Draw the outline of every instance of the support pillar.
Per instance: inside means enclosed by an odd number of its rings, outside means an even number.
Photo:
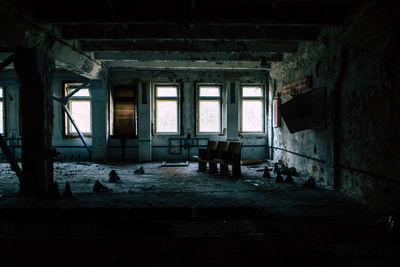
[[[15,52],[14,66],[21,84],[21,99],[22,123],[22,177],[20,187],[22,195],[43,195],[51,192],[53,181],[52,135],[53,117],[53,109],[52,90],[51,85],[54,73],[55,66],[55,62],[54,58],[50,58],[46,52],[35,49],[28,49]]]
[[[107,88],[106,84],[104,80],[91,80],[90,83],[91,105],[92,117],[92,160],[98,162],[102,162],[106,160],[107,156],[107,140],[108,136],[107,131],[107,124],[108,120],[107,111]]]
[[[239,111],[239,87],[237,83],[238,82],[228,82],[227,86],[228,90],[228,95],[227,100],[228,98],[227,111],[227,141],[240,141],[238,133],[239,131],[239,124],[240,120]]]
[[[152,133],[151,116],[152,112],[151,105],[151,88],[149,82],[141,82],[138,87],[139,90],[138,99],[138,157],[139,161],[152,161]]]

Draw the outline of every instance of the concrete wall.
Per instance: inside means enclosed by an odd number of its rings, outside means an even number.
[[[151,160],[182,160],[193,159],[193,155],[198,155],[197,151],[198,147],[191,147],[189,152],[186,146],[182,148],[182,153],[174,154],[169,153],[168,143],[170,138],[186,138],[189,128],[191,132],[191,137],[202,138],[207,138],[211,140],[222,140],[239,141],[243,142],[242,159],[255,158],[267,158],[267,149],[266,134],[250,135],[245,135],[239,136],[238,131],[239,127],[238,123],[239,105],[240,107],[239,97],[240,83],[266,83],[267,75],[265,72],[256,72],[252,73],[244,72],[209,72],[187,71],[134,71],[120,70],[110,72],[109,81],[109,86],[116,84],[131,84],[139,79],[139,130],[139,141],[141,141],[141,136],[145,136],[144,140],[151,139],[151,151],[141,153],[151,153]],[[147,113],[149,106],[142,107],[141,102],[141,87],[144,81],[148,87],[148,94],[153,94],[154,84],[161,83],[175,83],[183,87],[183,111],[181,115],[181,119],[183,123],[183,132],[178,135],[159,135],[152,133],[148,136],[149,130],[143,131],[143,127],[148,129],[153,121],[153,112]],[[199,134],[195,135],[195,102],[194,89],[195,83],[214,83],[222,86],[223,99],[222,100],[223,110],[222,129],[226,127],[226,134],[221,136],[216,134]],[[140,157],[141,149],[137,139],[128,139],[127,144],[128,148],[125,154],[127,158],[137,159]],[[120,154],[120,140],[110,138],[109,143],[109,157],[119,158]],[[233,81],[235,88],[236,101],[232,105],[230,102],[230,86]],[[144,115],[151,115],[145,117],[145,121],[141,121],[140,117]],[[153,98],[150,98],[150,106],[153,104]],[[150,107],[150,111],[154,110]]]
[[[324,30],[318,41],[302,43],[298,53],[285,56],[284,62],[272,64],[270,75],[275,80],[270,83],[271,91],[275,82],[278,93],[283,84],[308,75],[312,75],[314,87],[327,87],[327,128],[319,130],[307,130],[292,134],[289,133],[283,120],[281,128],[269,129],[273,136],[274,160],[281,159],[288,164],[296,167],[317,178],[323,178],[327,185],[334,184],[344,192],[350,195],[385,208],[391,209],[398,203],[400,162],[398,137],[400,133],[399,112],[400,91],[399,66],[399,35],[395,20],[397,16],[394,12],[396,4],[381,3],[361,9],[341,27],[329,27]],[[338,162],[338,179],[334,181],[334,165],[335,155]],[[336,137],[338,142],[335,150],[334,141]],[[288,101],[287,97],[282,97],[282,102]]]
[[[266,84],[267,74],[263,72],[219,72],[213,71],[209,72],[185,71],[137,71],[119,70],[110,72],[108,80],[104,81],[97,80],[90,83],[90,91],[92,99],[92,137],[85,138],[93,150],[93,159],[97,161],[112,160],[118,160],[122,159],[121,140],[110,136],[109,113],[109,90],[114,85],[127,85],[135,83],[139,83],[138,98],[138,136],[134,138],[127,138],[125,146],[125,160],[131,161],[166,160],[182,160],[193,159],[193,155],[197,155],[198,146],[190,147],[190,152],[187,147],[182,147],[181,153],[170,155],[168,146],[169,138],[185,138],[190,128],[192,137],[218,140],[239,141],[243,142],[242,159],[267,158],[267,134],[239,134],[240,88],[240,83],[249,83]],[[183,133],[176,135],[157,135],[152,132],[153,114],[153,86],[157,83],[176,83],[183,87],[183,108],[181,116]],[[201,134],[195,135],[195,104],[194,89],[195,83],[215,83],[221,85],[223,95],[222,104],[223,110],[222,129],[226,128],[226,135],[210,134]],[[54,112],[53,145],[60,154],[56,160],[65,161],[80,161],[89,159],[87,151],[79,138],[63,138],[63,121],[61,104],[54,102]],[[8,137],[14,136],[19,138],[19,98],[18,79],[13,71],[3,71],[0,76],[0,86],[4,86],[7,91],[7,119]],[[53,82],[53,94],[57,97],[62,97],[62,81],[71,81],[84,82],[83,78],[66,71],[57,70]],[[231,103],[231,93],[230,86],[234,83],[235,102]],[[147,104],[140,103],[144,92],[148,100]],[[20,158],[20,148],[16,148],[16,156]],[[206,145],[208,141],[202,141],[200,145]],[[147,86],[147,90],[142,91],[142,86]]]

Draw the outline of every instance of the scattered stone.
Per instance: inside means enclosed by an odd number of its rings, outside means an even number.
[[[136,174],[144,174],[144,170],[143,166],[141,166],[136,170],[133,172]]]
[[[289,174],[291,173],[287,174],[286,179],[285,178],[284,183],[289,184],[293,184],[294,182],[294,181],[291,175]]]
[[[98,180],[97,179],[94,185],[93,190],[95,192],[107,192],[110,190],[105,186]]]
[[[295,167],[291,167],[290,169],[289,167],[289,171],[290,175],[294,176],[298,176],[298,175],[297,171]]]
[[[65,189],[62,196],[64,197],[62,198],[69,198],[73,197],[70,184],[69,182],[66,182],[65,187]]]
[[[309,188],[315,188],[316,186],[316,182],[314,178],[312,177],[310,177],[302,186],[302,187]]]
[[[111,170],[109,174],[109,182],[111,183],[115,183],[121,180],[120,179],[120,178],[115,170]]]
[[[274,167],[273,171],[274,173],[278,173],[279,169],[278,163],[274,163]]]
[[[281,174],[288,175],[290,172],[288,167],[284,165],[282,165],[281,172]]]
[[[268,178],[268,179],[272,178],[269,172],[269,168],[267,167],[266,166],[263,174],[263,178]]]
[[[278,165],[279,165],[283,166],[284,164],[282,160],[278,160]]]
[[[275,183],[283,183],[283,176],[282,178],[281,173],[279,169],[278,168],[278,172],[277,175],[275,179]]]

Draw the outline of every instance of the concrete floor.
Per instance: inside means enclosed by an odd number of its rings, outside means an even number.
[[[189,167],[160,167],[161,163],[144,163],[145,174],[138,175],[133,173],[141,164],[99,164],[55,163],[55,179],[63,192],[65,182],[70,182],[74,197],[69,199],[24,198],[17,195],[18,181],[6,164],[0,164],[0,266],[84,266],[97,265],[124,266],[128,265],[149,266],[245,266],[270,264],[284,266],[392,266],[400,263],[400,246],[390,242],[386,228],[387,215],[359,204],[319,184],[314,190],[300,187],[307,177],[301,176],[295,179],[296,185],[275,184],[273,179],[262,178],[261,168],[267,164],[242,167],[243,178],[237,179],[197,172],[197,163],[191,163]],[[113,191],[101,193],[92,193],[93,185],[97,179]],[[112,184],[108,182],[108,174],[113,168],[121,178],[121,183]]]

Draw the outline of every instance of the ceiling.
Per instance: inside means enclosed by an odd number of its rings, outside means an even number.
[[[272,62],[281,61],[283,53],[296,51],[300,41],[315,40],[324,26],[343,23],[344,19],[360,4],[358,0],[277,0],[273,1],[265,0],[176,0],[164,1],[144,0],[138,1],[110,0],[84,1],[73,0],[41,1],[19,0],[17,1],[7,1],[40,25],[46,27],[79,50],[89,53],[95,60],[99,61],[110,69],[161,69],[216,70],[267,70]]]

